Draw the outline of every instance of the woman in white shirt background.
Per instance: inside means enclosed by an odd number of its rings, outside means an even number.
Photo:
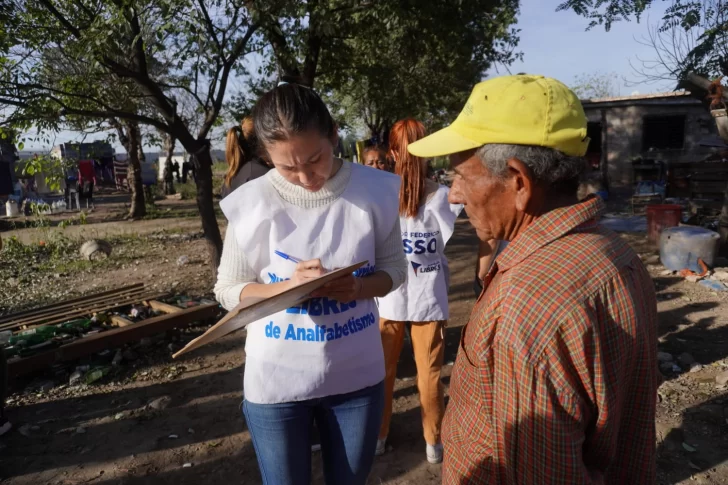
[[[351,275],[333,281],[314,293],[309,301],[247,326],[243,411],[256,453],[264,485],[310,484],[311,466],[311,429],[314,421],[320,433],[324,474],[327,484],[364,484],[372,465],[383,405],[384,358],[377,325],[378,315],[375,299],[399,287],[405,279],[406,261],[402,250],[397,203],[399,180],[396,176],[339,160],[332,155],[338,139],[336,126],[325,104],[312,89],[285,82],[261,97],[253,111],[254,129],[263,156],[275,169],[233,191],[220,204],[229,222],[215,292],[217,298],[226,309],[232,309],[245,297],[268,297],[331,270],[365,260],[369,263]]]
[[[417,383],[420,399],[427,460],[432,463],[441,463],[443,454],[440,434],[445,405],[440,374],[444,356],[444,329],[449,314],[448,299],[449,271],[444,249],[453,232],[455,221],[464,206],[448,204],[449,189],[427,178],[427,161],[409,154],[407,149],[408,145],[424,137],[426,133],[423,124],[413,119],[404,119],[395,123],[390,131],[389,142],[390,153],[395,163],[395,173],[401,177],[399,196],[399,214],[402,233],[402,248],[408,260],[406,283],[385,297],[378,299],[380,318],[380,329],[385,358],[385,408],[376,451],[377,455],[384,454],[392,412],[392,400],[398,360],[402,349],[406,325],[410,324],[410,333],[417,370]]]

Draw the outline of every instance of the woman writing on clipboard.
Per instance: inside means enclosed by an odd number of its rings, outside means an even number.
[[[392,399],[398,359],[402,349],[406,324],[411,324],[410,333],[417,370],[417,385],[420,397],[427,460],[431,463],[441,463],[443,456],[440,432],[445,406],[440,374],[444,355],[444,329],[448,316],[448,292],[449,280],[448,263],[444,253],[445,246],[453,232],[456,218],[463,209],[463,205],[451,205],[448,201],[449,189],[427,178],[427,161],[408,153],[408,145],[424,137],[426,133],[423,124],[413,118],[395,122],[389,135],[390,152],[395,164],[395,173],[400,175],[399,212],[403,249],[409,263],[406,283],[385,297],[379,299],[380,328],[385,357],[385,409],[376,450],[377,455],[384,454],[392,412]]]
[[[324,474],[327,484],[364,484],[372,465],[383,405],[384,358],[378,328],[378,310],[374,300],[399,287],[405,279],[406,261],[402,251],[397,205],[399,181],[396,176],[339,160],[332,155],[337,141],[336,125],[320,97],[310,88],[284,83],[261,97],[253,111],[254,129],[263,156],[275,169],[233,191],[220,204],[229,222],[215,292],[224,308],[232,309],[245,297],[269,297],[333,269],[368,260],[364,267],[317,290],[310,301],[251,324],[247,328],[243,410],[265,485],[310,484],[311,462],[310,432],[314,421],[320,432]]]

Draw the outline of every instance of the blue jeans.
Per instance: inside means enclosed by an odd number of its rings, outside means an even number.
[[[276,404],[255,404],[244,400],[243,411],[256,453],[264,485],[309,485],[311,480],[311,432],[314,419],[320,432],[325,482],[329,485],[364,485],[372,466],[384,403],[384,387],[383,383],[350,393],[296,402]]]

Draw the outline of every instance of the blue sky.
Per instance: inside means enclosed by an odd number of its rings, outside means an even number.
[[[672,90],[673,86],[668,83],[656,84],[641,84],[627,86],[623,78],[632,81],[637,80],[629,62],[637,63],[637,58],[650,59],[653,55],[652,50],[636,41],[648,33],[648,21],[654,23],[660,19],[669,2],[655,2],[649,11],[649,18],[645,17],[641,22],[620,22],[613,25],[610,33],[599,27],[585,32],[588,20],[570,12],[555,12],[556,6],[563,0],[522,0],[520,14],[517,27],[521,29],[519,50],[524,54],[524,59],[508,67],[511,73],[525,72],[533,74],[540,74],[556,78],[568,85],[572,84],[576,76],[598,72],[614,74],[621,95],[627,95],[633,92],[647,93]],[[81,141],[83,135],[65,130],[55,137],[56,143],[71,141]],[[26,143],[26,150],[37,150],[45,148],[38,144]],[[494,76],[508,73],[500,67],[497,73],[494,69],[489,75]],[[87,136],[88,141],[102,136]],[[236,88],[237,83],[233,82],[230,91]],[[122,152],[122,148],[118,145],[115,151]]]
[[[654,56],[651,48],[642,45],[636,40],[644,37],[648,31],[648,21],[653,24],[657,22],[670,2],[655,2],[641,22],[619,22],[613,25],[609,32],[605,32],[603,27],[596,27],[589,31],[584,31],[590,21],[569,11],[555,12],[556,7],[563,0],[522,0],[520,14],[517,27],[521,29],[519,50],[524,54],[524,60],[509,67],[511,73],[525,72],[557,78],[569,86],[577,75],[595,72],[616,73],[622,96],[636,91],[647,93],[671,90],[675,87],[668,84],[643,84],[627,87],[621,78],[625,77],[629,80],[637,80],[630,66],[630,61],[638,64],[637,57],[648,60]],[[507,73],[501,69],[499,73]]]

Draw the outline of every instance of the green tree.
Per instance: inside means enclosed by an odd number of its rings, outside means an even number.
[[[79,91],[83,89],[99,98],[107,100],[107,104],[124,107],[127,111],[139,114],[144,104],[138,90],[133,84],[121,81],[95,66],[90,65],[81,60],[65,55],[58,48],[41,52],[42,61],[39,65],[38,81],[43,85],[60,93],[70,85],[79,86]],[[146,213],[144,193],[141,175],[141,162],[145,158],[143,154],[141,129],[138,121],[121,119],[117,117],[95,118],[84,116],[68,115],[56,123],[62,123],[72,130],[87,133],[112,133],[108,135],[109,141],[117,138],[127,152],[128,172],[128,179],[131,192],[131,202],[128,217],[134,219],[143,217]],[[64,102],[79,108],[95,109],[93,103],[87,103],[84,98],[66,96]],[[63,72],[65,76],[59,76],[58,72]]]
[[[460,109],[472,86],[483,78],[487,69],[496,63],[507,65],[519,56],[514,50],[518,40],[518,31],[511,28],[518,12],[518,2],[514,0],[464,0],[456,2],[420,2],[348,0],[278,1],[247,0],[246,5],[258,20],[272,55],[270,63],[260,69],[264,74],[296,78],[324,95],[341,125],[351,124],[356,120],[364,121],[371,133],[382,136],[396,119],[406,116],[415,116],[435,127],[449,119]]]
[[[686,79],[689,73],[695,73],[711,78],[728,74],[728,5],[725,0],[671,0],[672,4],[650,32],[647,42],[655,49],[656,57],[644,63],[646,68],[651,69],[658,68],[663,74],[655,79],[655,72],[643,72],[648,80],[669,79],[677,81]],[[590,20],[587,29],[602,25],[608,32],[614,22],[634,19],[640,21],[642,17],[657,0],[567,0],[558,6],[559,11],[570,10]]]
[[[619,87],[616,81],[618,77],[616,73],[596,72],[594,73],[587,73],[576,76],[570,88],[580,99],[587,99],[604,98],[618,96],[620,93]]]
[[[191,156],[197,175],[197,203],[212,262],[218,266],[222,242],[214,211],[209,133],[217,123],[230,77],[242,65],[237,61],[254,47],[257,26],[241,3],[234,0],[73,0],[11,0],[0,5],[0,20],[5,27],[0,32],[0,106],[15,110],[1,124],[24,130],[34,125],[41,129],[56,129],[70,117],[107,120],[114,119],[150,126],[169,134],[180,143]],[[66,57],[89,66],[90,72],[114,80],[119,84],[101,83],[94,77],[84,80],[60,70],[55,73],[59,80],[49,85],[42,76],[47,67],[41,53],[58,49]],[[189,95],[204,119],[198,129],[193,129],[180,115],[175,98],[181,93]],[[117,85],[126,85],[134,103],[131,107],[123,96],[110,96],[105,90]]]

